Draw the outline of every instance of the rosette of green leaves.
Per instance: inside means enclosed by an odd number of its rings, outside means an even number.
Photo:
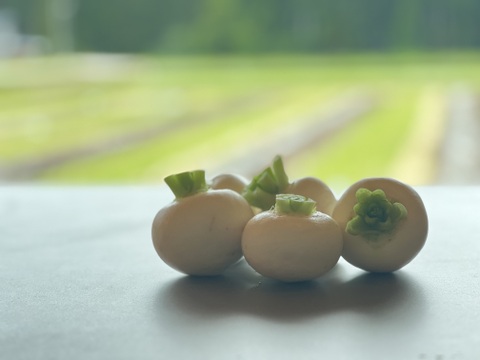
[[[391,233],[396,227],[400,220],[407,216],[407,210],[404,205],[398,202],[393,202],[387,199],[385,192],[379,189],[373,191],[363,188],[359,188],[356,193],[357,204],[355,204],[353,209],[355,216],[347,223],[346,230],[350,235],[358,235],[370,238],[376,238],[382,234]]]

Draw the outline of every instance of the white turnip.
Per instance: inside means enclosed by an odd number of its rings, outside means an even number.
[[[242,176],[237,174],[230,174],[224,173],[226,174],[220,174],[212,178],[209,183],[210,188],[215,190],[224,189],[229,189],[241,194],[245,188],[248,184],[248,180]]]
[[[342,254],[343,258],[353,265],[367,271],[374,272],[390,272],[398,270],[410,262],[420,251],[426,242],[428,231],[428,219],[425,207],[418,193],[411,187],[399,181],[389,178],[368,178],[357,182],[348,188],[339,199],[334,209],[332,217],[336,220],[343,232],[344,246]]]
[[[163,261],[174,269],[189,275],[217,275],[223,272],[227,267],[236,262],[242,257],[241,242],[242,233],[246,224],[254,215],[250,206],[244,198],[236,192],[227,189],[219,190],[208,189],[205,179],[205,171],[200,170],[168,176],[165,180],[177,198],[158,212],[153,220],[152,229],[152,238],[155,250]]]
[[[312,280],[321,276],[333,268],[340,258],[343,243],[341,230],[334,220],[329,216],[315,210],[315,202],[303,196],[288,194],[278,194],[276,198],[276,203],[273,209],[259,213],[248,222],[244,230],[242,238],[242,247],[245,259],[257,272],[264,276],[286,282],[303,281]]]

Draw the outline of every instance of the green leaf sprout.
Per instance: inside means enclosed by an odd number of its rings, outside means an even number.
[[[392,202],[388,200],[383,190],[379,189],[373,191],[363,188],[359,188],[356,193],[357,203],[353,208],[355,215],[347,224],[346,231],[352,235],[360,235],[369,238],[377,239],[379,235],[392,232],[395,228],[400,220],[407,216],[407,210],[403,204],[396,202]]]

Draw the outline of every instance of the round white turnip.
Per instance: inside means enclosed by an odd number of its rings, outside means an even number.
[[[341,254],[343,242],[341,229],[330,216],[315,210],[315,202],[300,195],[284,194],[279,194],[274,208],[270,210],[259,213],[248,222],[244,230],[242,238],[242,247],[245,258],[252,268],[262,275],[274,279],[287,282],[305,281],[316,279],[331,270],[337,263]]]
[[[392,178],[368,178],[357,182],[349,187],[339,199],[334,209],[332,216],[342,229],[344,241],[343,258],[353,265],[367,271],[374,272],[393,272],[403,267],[416,257],[426,242],[428,231],[428,219],[425,207],[418,193],[410,186]]]
[[[201,170],[173,175],[164,179],[176,196],[175,200],[160,210],[155,216],[152,226],[152,238],[154,247],[157,253],[164,262],[173,268],[186,274],[203,276],[221,274],[227,267],[236,262],[242,257],[241,242],[242,233],[246,224],[254,215],[250,206],[244,198],[236,192],[227,189],[219,190],[208,189],[205,180],[205,174]]]

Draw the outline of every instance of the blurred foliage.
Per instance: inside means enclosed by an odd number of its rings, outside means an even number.
[[[17,59],[3,64],[0,71],[3,86],[0,91],[0,172],[12,163],[28,170],[35,161],[51,163],[27,179],[68,183],[159,182],[165,175],[202,167],[212,174],[226,164],[233,165],[247,155],[257,159],[264,154],[261,146],[278,147],[278,138],[289,139],[292,129],[311,127],[311,119],[322,122],[332,106],[348,106],[348,95],[353,92],[372,96],[376,104],[372,110],[333,136],[323,139],[285,161],[291,177],[316,176],[338,188],[364,177],[375,176],[391,176],[415,185],[426,178],[423,171],[436,166],[437,155],[425,157],[423,143],[430,143],[432,134],[445,131],[443,126],[451,100],[449,94],[453,86],[464,84],[477,94],[480,88],[480,52],[448,53],[397,54],[229,56],[159,56],[75,55]],[[434,130],[420,133],[421,146],[409,140],[417,129],[416,125],[424,122],[424,100],[433,93],[436,100],[427,110],[435,115]],[[403,165],[413,163],[412,158],[424,161],[420,172]],[[153,136],[130,141],[128,136],[147,132]],[[94,149],[89,156],[67,157],[72,154]]]
[[[13,10],[18,20],[21,32],[43,35],[55,42],[55,32],[71,31],[75,49],[85,51],[114,52],[145,52],[150,51],[184,53],[226,53],[350,51],[361,50],[408,50],[415,49],[476,48],[480,46],[480,1],[476,0],[234,0],[58,0],[4,0],[3,7]],[[61,45],[53,46],[60,51]]]

